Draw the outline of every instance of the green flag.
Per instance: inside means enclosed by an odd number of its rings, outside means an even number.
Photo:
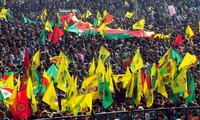
[[[60,16],[58,12],[56,14],[56,18],[55,25],[59,26],[60,27],[62,25],[60,20]]]
[[[34,84],[35,83],[34,88],[34,94],[37,94],[41,89],[41,76],[40,76],[38,71],[36,69],[33,73],[33,79],[32,77],[33,83]],[[34,81],[35,81],[35,82],[34,82]]]
[[[98,19],[96,18],[94,18],[94,22],[93,25],[94,23],[94,28],[96,28],[98,24]]]
[[[24,19],[24,23],[32,24],[36,24],[37,22],[29,19],[25,17],[22,19]]]
[[[58,68],[54,65],[56,64],[52,64],[48,70],[47,71],[47,75],[48,75],[54,78],[55,81],[58,71]]]
[[[189,102],[194,101],[195,101],[195,84],[194,77],[193,75],[191,80],[192,81],[188,80],[189,87],[188,88],[188,96],[185,100],[187,106],[189,103]]]
[[[6,15],[9,20],[12,20],[13,18],[13,16],[8,12]]]
[[[100,94],[104,94],[103,93],[104,88],[102,87],[104,87],[103,84],[102,82],[101,84],[101,80],[102,79],[98,78],[98,90]]]
[[[113,102],[113,99],[112,94],[109,88],[109,84],[107,80],[105,79],[107,78],[104,78],[104,82],[103,95],[103,106],[105,109],[109,107]]]
[[[44,29],[40,35],[39,40],[40,45],[41,44],[44,43],[46,39],[46,34]]]
[[[172,103],[177,103],[179,99],[179,93],[174,94],[172,90],[172,88],[169,93],[169,99],[172,100]]]
[[[171,52],[170,57],[171,59],[176,58],[176,61],[178,65],[182,60],[182,57],[176,50],[172,49],[171,48]]]

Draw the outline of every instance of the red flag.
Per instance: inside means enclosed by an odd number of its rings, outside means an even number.
[[[144,87],[145,77],[144,76],[144,72],[141,71],[141,75],[142,87]]]
[[[109,24],[111,20],[112,20],[114,16],[110,14],[107,14],[105,18],[104,17],[104,22],[108,24]]]
[[[181,45],[182,47],[183,42],[181,34],[179,33],[175,39],[174,42],[174,46],[176,46]]]
[[[29,58],[28,48],[26,48],[25,51],[25,55],[23,63],[25,66],[25,67],[26,72],[31,64],[31,62]]]
[[[145,78],[147,85],[148,90],[152,89],[151,88],[150,83],[150,78],[148,74],[148,72],[147,70]]]
[[[59,38],[61,38],[64,34],[64,32],[57,26],[55,26],[53,32],[50,34],[49,34],[48,38],[51,39],[52,43],[55,44],[58,42]]]
[[[26,88],[24,83],[22,79],[21,87],[20,85],[20,89],[21,90],[17,91],[15,100],[12,106],[11,104],[10,107],[9,107],[14,119],[15,120],[25,119],[29,117],[30,117],[31,113],[31,109],[30,108],[28,99],[26,93]]]

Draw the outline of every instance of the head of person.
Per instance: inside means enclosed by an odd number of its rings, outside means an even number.
[[[118,83],[118,88],[121,89],[123,88],[123,83],[121,82]]]

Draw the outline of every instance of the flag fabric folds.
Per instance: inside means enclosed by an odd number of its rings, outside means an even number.
[[[173,46],[178,46],[178,45],[182,46],[183,42],[181,34],[179,33],[175,39],[173,44],[175,45]]]
[[[8,12],[8,9],[3,8],[1,9],[0,18],[6,19],[6,16]]]
[[[46,31],[51,32],[52,31],[52,27],[49,21],[47,20],[45,24],[45,29]]]
[[[89,76],[93,75],[95,72],[95,59],[93,57],[92,62],[89,69]]]
[[[104,80],[103,94],[103,106],[105,109],[109,107],[113,102],[113,99],[112,94],[109,88],[109,84],[106,78],[106,76]]]
[[[108,13],[107,10],[104,10],[103,14],[103,18],[105,18]]]
[[[189,103],[189,102],[194,101],[195,101],[195,83],[194,76],[191,76],[193,77],[189,79],[191,80],[188,80],[189,87],[188,88],[188,92],[187,90],[188,95],[185,100],[187,106]]]
[[[99,11],[98,10],[96,18],[98,19],[98,25],[97,23],[98,27],[100,25],[103,18],[102,17]]]
[[[17,91],[14,103],[12,103],[14,104],[9,106],[11,107],[9,107],[14,119],[16,120],[20,119],[24,119],[28,118],[31,114],[31,110],[29,106],[29,103],[28,98],[26,94],[26,88],[23,81],[21,83],[20,89],[21,90]]]
[[[44,43],[46,39],[46,33],[44,29],[41,34],[40,33],[39,42],[40,44]]]
[[[138,21],[134,24],[132,26],[133,29],[142,30],[144,29],[145,21],[145,19],[142,19]]]
[[[196,65],[198,61],[197,57],[196,56],[191,54],[187,52],[184,57],[178,68],[180,70],[182,68],[187,68],[192,66],[190,65],[196,66]]]
[[[138,49],[137,48],[135,55],[132,60],[131,64],[131,68],[132,72],[135,72],[143,67],[144,67],[143,60],[140,54],[140,50]]]
[[[57,111],[58,112],[59,111],[58,102],[58,101],[56,93],[53,82],[52,81],[49,87],[48,87],[42,99],[42,101],[43,101],[50,106],[50,108]]]
[[[187,75],[187,70],[183,69],[181,69],[179,74],[177,76],[175,80],[173,82],[172,80],[171,87],[172,89],[174,94],[176,94],[180,92],[184,92],[187,91],[187,80],[186,73]]]
[[[35,111],[37,110],[37,105],[34,93],[33,88],[32,82],[30,76],[27,81],[26,92],[28,98],[31,99],[31,106],[34,112]]]
[[[56,44],[58,42],[59,38],[61,38],[64,34],[64,32],[57,26],[55,26],[53,32],[50,34],[49,34],[48,38],[53,42],[51,43]]]
[[[92,12],[88,10],[87,10],[85,15],[86,19],[92,15]]]
[[[34,70],[38,68],[36,67],[39,67],[40,63],[40,50],[36,52],[34,56],[33,55],[32,65],[34,65],[33,68],[34,66]]]
[[[100,49],[99,53],[99,57],[98,58],[102,60],[103,64],[104,64],[104,63],[109,56],[110,56],[110,52],[103,46],[101,46]]]
[[[159,64],[159,66],[166,62],[169,58],[170,60],[170,56],[171,50],[173,48],[169,48],[167,51],[166,53],[165,51],[165,53],[160,59],[158,62]]]
[[[40,17],[41,20],[44,20],[45,19],[47,15],[47,11],[46,8],[45,8],[42,13]]]
[[[45,93],[51,82],[50,81],[50,76],[48,76],[45,70],[44,70],[43,74],[42,79],[41,91],[44,93]]]
[[[26,17],[22,18],[24,19],[24,23],[32,24],[36,24],[37,22],[29,19]]]
[[[191,27],[188,25],[185,31],[185,36],[186,40],[187,40],[191,43],[192,43],[192,39],[195,34],[194,33]]]
[[[124,5],[125,7],[129,7],[129,3],[125,0]]]
[[[127,11],[125,15],[125,17],[130,18],[132,18],[134,14],[134,12],[129,12]]]
[[[104,19],[104,22],[108,24],[110,24],[111,20],[115,17],[113,15],[109,14],[108,13]]]

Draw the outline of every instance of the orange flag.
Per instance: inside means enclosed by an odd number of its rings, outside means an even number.
[[[104,19],[104,22],[108,24],[110,23],[110,21],[115,17],[113,15],[109,14],[108,13]]]

